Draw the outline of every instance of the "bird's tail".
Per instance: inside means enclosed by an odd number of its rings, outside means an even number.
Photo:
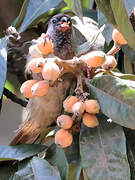
[[[9,145],[13,145],[24,144],[31,144],[35,142],[38,138],[41,132],[40,133],[41,129],[42,128],[39,128],[37,124],[33,123],[33,122],[30,118],[28,121],[24,123],[24,125],[20,128],[18,133],[10,143]]]

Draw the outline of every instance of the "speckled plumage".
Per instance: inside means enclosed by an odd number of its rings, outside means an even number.
[[[71,19],[70,16],[62,14],[61,14],[54,16],[50,21],[48,28],[47,33],[52,41],[54,45],[54,55],[55,55],[62,59],[66,60],[68,59],[72,59],[74,55],[74,47],[72,31],[72,24]],[[64,31],[59,30],[59,28],[61,24],[60,24],[62,20],[61,19],[63,16],[68,19],[67,20],[71,22],[68,29]],[[56,20],[56,23],[53,23],[53,20]],[[65,18],[64,20],[66,21],[66,19]]]

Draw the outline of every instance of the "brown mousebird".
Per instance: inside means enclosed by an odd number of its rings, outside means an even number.
[[[36,97],[29,100],[27,107],[28,115],[27,119],[20,127],[18,133],[15,137],[10,144],[11,145],[24,144],[31,144],[35,142],[39,137],[41,133],[45,131],[45,129],[55,121],[58,115],[60,115],[62,107],[62,103],[66,96],[67,91],[71,85],[72,82],[74,78],[72,74],[67,73],[63,75],[62,80],[61,82],[58,81],[54,86],[50,88],[49,92],[46,96],[40,97]],[[50,21],[48,26],[47,33],[46,33],[52,41],[54,45],[54,55],[59,57],[60,58],[65,60],[70,59],[72,59],[74,55],[74,47],[72,35],[72,25],[70,16],[63,14],[59,14],[57,15],[52,17]],[[36,78],[40,80],[40,76]]]

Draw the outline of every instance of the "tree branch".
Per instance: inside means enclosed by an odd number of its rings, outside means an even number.
[[[10,91],[8,89],[4,88],[3,94],[8,98],[14,102],[21,105],[21,106],[26,107],[27,103],[27,101],[25,101],[19,98],[14,94]]]

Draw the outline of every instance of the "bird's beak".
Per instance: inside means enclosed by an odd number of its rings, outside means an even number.
[[[61,22],[60,25],[59,30],[64,31],[68,30],[70,26],[70,21],[66,22]]]

